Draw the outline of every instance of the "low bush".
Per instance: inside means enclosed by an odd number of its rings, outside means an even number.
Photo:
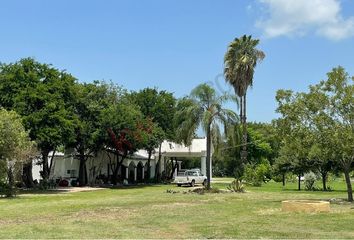
[[[245,167],[244,176],[244,180],[249,184],[255,186],[260,186],[265,182],[269,181],[268,177],[266,176],[269,176],[271,172],[271,167],[268,161],[266,160],[261,160],[263,161],[259,164],[247,164]]]
[[[313,172],[309,172],[304,175],[304,179],[305,189],[309,191],[312,191],[317,189],[315,185],[316,180],[316,176]]]
[[[9,185],[9,184],[2,182],[0,182],[0,197],[15,197],[17,193],[17,188]]]

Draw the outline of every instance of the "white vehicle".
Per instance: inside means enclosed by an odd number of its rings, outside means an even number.
[[[193,187],[196,184],[201,184],[206,185],[207,181],[207,177],[202,174],[201,174],[199,169],[193,169],[191,170],[187,170],[184,172],[175,177],[174,182],[174,183],[178,185],[176,186],[189,185]]]

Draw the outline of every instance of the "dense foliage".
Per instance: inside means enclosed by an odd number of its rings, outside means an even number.
[[[279,106],[277,110],[282,116],[277,121],[277,127],[281,140],[281,146],[276,163],[278,170],[284,173],[289,171],[298,175],[300,188],[300,179],[302,175],[310,171],[316,172],[321,175],[323,184],[323,190],[327,190],[326,183],[329,171],[341,170],[344,174],[347,185],[348,200],[353,201],[350,172],[353,168],[354,158],[354,78],[349,76],[342,67],[337,67],[327,74],[328,79],[310,87],[308,92],[293,93],[291,90],[279,90],[277,93],[277,99]]]

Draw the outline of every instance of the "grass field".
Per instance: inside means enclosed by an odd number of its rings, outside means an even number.
[[[281,185],[277,183],[269,183],[260,188],[248,187],[246,193],[241,194],[231,193],[198,195],[200,194],[166,193],[167,189],[186,191],[190,188],[178,188],[172,185],[145,186],[141,187],[116,189],[107,189],[88,192],[62,193],[21,194],[17,199],[0,199],[0,238],[330,238],[354,238],[354,205],[346,203],[342,204],[331,204],[331,212],[311,214],[299,213],[285,213],[281,211],[281,201],[287,199],[317,199],[346,198],[344,182],[330,184],[337,191],[329,192],[318,192],[296,191],[296,183],[289,184],[283,190]],[[216,179],[215,187],[224,188],[228,179]]]

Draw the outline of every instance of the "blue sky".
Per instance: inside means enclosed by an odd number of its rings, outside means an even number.
[[[50,63],[60,69],[65,69],[81,81],[111,80],[130,90],[136,90],[146,87],[155,87],[173,92],[178,97],[187,95],[193,87],[203,82],[209,82],[219,90],[230,89],[220,74],[223,70],[223,56],[230,41],[244,34],[251,34],[262,41],[258,47],[266,53],[266,59],[257,67],[253,86],[248,95],[248,119],[252,121],[269,121],[276,117],[275,111],[276,105],[274,97],[277,89],[283,88],[298,91],[306,90],[307,86],[325,78],[327,72],[337,65],[343,65],[350,74],[354,76],[354,0],[255,0],[251,1],[241,0],[110,0],[101,1],[97,0],[69,0],[53,1],[39,0],[25,1],[13,0],[0,2],[0,61],[6,63],[16,61],[24,57],[33,57],[42,62]],[[234,105],[228,106],[235,109]]]

